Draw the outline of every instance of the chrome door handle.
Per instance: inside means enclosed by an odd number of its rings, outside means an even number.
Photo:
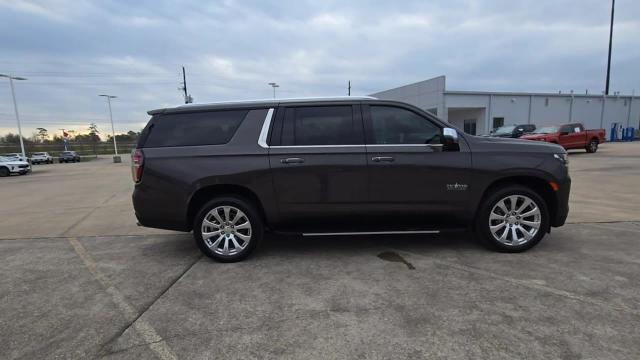
[[[372,158],[372,161],[377,162],[393,162],[394,160],[394,158],[389,156],[377,156]]]
[[[302,163],[304,162],[304,159],[300,158],[284,158],[286,159],[281,159],[281,163],[284,164]]]

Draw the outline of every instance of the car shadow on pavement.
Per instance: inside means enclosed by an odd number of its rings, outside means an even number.
[[[271,234],[267,235],[254,255],[255,258],[277,254],[285,249],[289,256],[298,254],[307,257],[316,253],[325,255],[329,253],[370,253],[372,248],[381,249],[400,249],[410,252],[438,253],[442,252],[471,251],[483,252],[488,251],[476,241],[468,233],[455,233],[453,234],[425,235],[390,235],[362,236],[324,236],[314,237],[290,236]]]

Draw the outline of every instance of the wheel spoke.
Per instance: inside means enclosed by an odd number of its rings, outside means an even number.
[[[511,226],[512,240],[512,244],[516,245],[520,242],[519,241],[517,233],[516,228],[514,225],[512,228]]]
[[[231,238],[233,244],[236,251],[242,250],[244,247],[245,246],[241,246],[236,239],[235,236]]]
[[[533,209],[526,213],[521,215],[522,218],[526,218],[531,216],[535,216],[540,214],[539,209],[536,207],[533,208]]]
[[[250,229],[251,227],[250,223],[247,221],[239,225],[235,225],[235,230],[238,231],[236,230],[246,229]]]
[[[521,219],[520,224],[529,226],[533,228],[538,229],[540,225],[540,221],[530,221],[522,220]]]
[[[215,230],[217,231],[209,232],[203,232],[202,235],[203,239],[210,239],[212,237],[221,233],[221,230]]]
[[[504,242],[507,238],[509,232],[509,228],[507,227],[506,226],[502,234],[499,238],[498,240],[502,242]]]
[[[504,222],[500,223],[498,225],[490,226],[491,232],[495,234],[495,233],[503,227],[506,226],[506,223]]]
[[[219,223],[222,224],[224,223],[224,220],[221,218],[219,213],[218,212],[219,208],[217,208],[212,211],[212,214]]]
[[[223,206],[224,220],[226,222],[228,222],[230,219],[230,207],[226,206],[224,208]]]
[[[235,235],[236,236],[245,241],[248,241],[251,237],[250,235],[246,235],[239,232],[236,232]]]
[[[211,248],[216,249],[219,245],[221,241],[224,237],[224,235],[220,235],[217,239],[211,246]]]
[[[504,215],[500,215],[495,213],[496,212],[491,212],[489,219],[490,220],[500,220],[504,221]]]
[[[523,234],[525,241],[528,241],[532,239],[533,237],[530,232],[525,229],[521,226],[518,227],[521,233]]]
[[[514,195],[515,196],[509,196],[510,208],[511,211],[515,211],[517,203],[518,197]]]
[[[517,213],[521,213],[524,210],[530,205],[532,204],[532,202],[529,198],[525,199],[523,203],[516,211]]]
[[[233,219],[232,221],[231,219],[231,224],[235,224],[234,225],[238,222],[237,221],[245,217],[244,213],[243,213],[239,210],[238,210],[235,215]]]
[[[222,251],[224,255],[228,255],[229,253],[229,237],[225,236],[224,239],[224,245]]]
[[[203,225],[206,226],[218,228],[220,228],[220,225],[212,222],[208,220],[205,218],[203,221]]]
[[[509,212],[509,211],[506,207],[506,205],[504,199],[499,202],[498,202],[497,206],[506,214],[510,213]]]

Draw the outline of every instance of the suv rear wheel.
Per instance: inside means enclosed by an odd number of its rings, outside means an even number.
[[[489,195],[481,206],[476,223],[476,233],[485,244],[494,249],[503,252],[521,252],[529,249],[537,244],[544,236],[548,228],[548,211],[545,202],[537,193],[526,187],[518,185],[510,185]]]
[[[249,202],[238,197],[220,197],[210,201],[203,206],[195,218],[193,228],[193,235],[198,246],[204,254],[215,260],[222,262],[235,262],[246,258],[256,247],[262,239],[264,228],[262,220],[255,207]]]

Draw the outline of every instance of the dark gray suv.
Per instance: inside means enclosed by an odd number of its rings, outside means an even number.
[[[408,104],[365,97],[282,100],[191,105],[150,111],[151,119],[141,134],[137,148],[132,152],[132,171],[135,184],[133,202],[137,219],[142,226],[193,232],[197,244],[205,254],[219,261],[238,261],[250,254],[260,242],[265,231],[299,234],[306,236],[398,234],[436,234],[451,230],[470,229],[491,248],[506,252],[518,252],[531,248],[552,228],[563,225],[567,216],[570,184],[566,151],[561,146],[531,141],[478,137],[464,134],[431,114]]]

